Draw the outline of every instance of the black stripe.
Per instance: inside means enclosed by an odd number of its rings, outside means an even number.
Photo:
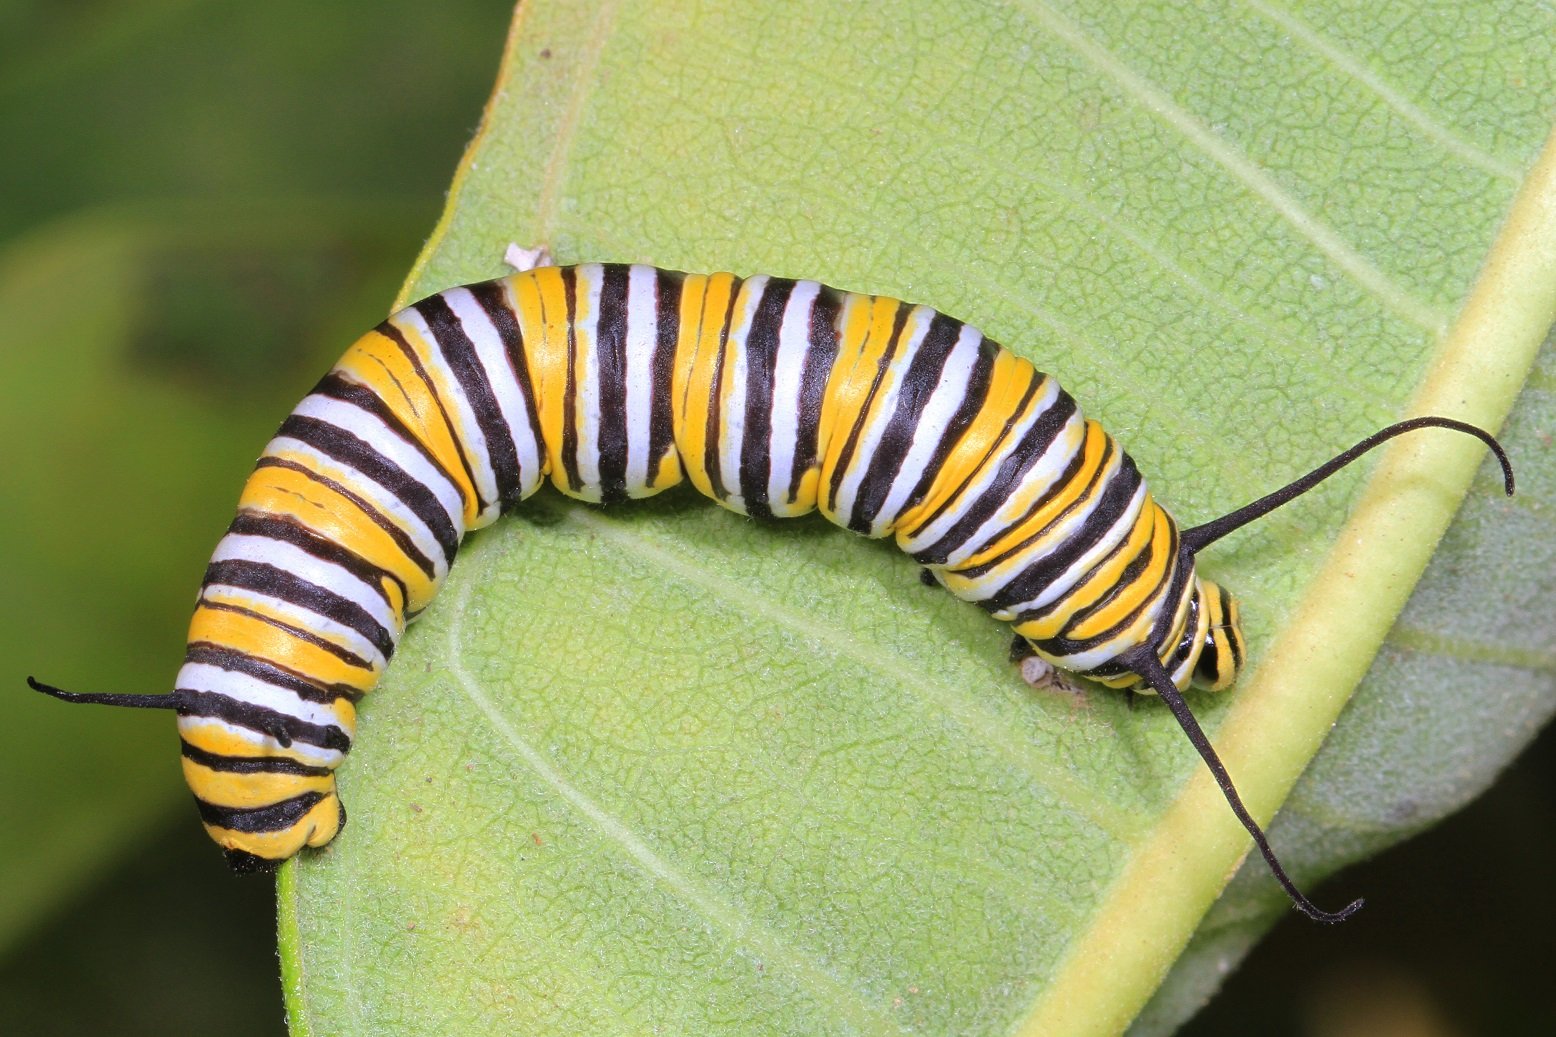
[[[797,421],[797,440],[789,490],[789,500],[797,500],[804,475],[817,467],[819,460],[819,429],[826,387],[840,348],[837,323],[843,304],[843,294],[825,285],[819,287],[811,312],[808,344],[802,368]]]
[[[1077,675],[1099,680],[1117,677],[1126,674],[1135,676],[1134,671],[1114,661],[1107,661],[1085,671],[1079,671]],[[1139,680],[1131,687],[1138,689],[1143,685],[1143,681]]]
[[[990,599],[980,603],[992,611],[1019,604],[1036,596],[1098,544],[1112,526],[1121,518],[1142,482],[1139,472],[1127,454],[1122,454],[1121,467],[1109,478],[1099,498],[1093,485],[1066,513],[1085,506],[1085,501],[1096,498],[1096,505],[1082,523],[1058,548],[1023,570]],[[1106,470],[1110,458],[1104,457],[1100,470]],[[1118,449],[1109,438],[1109,453]],[[1051,610],[1058,606],[1056,602],[1046,607]]]
[[[1142,578],[1156,555],[1156,538],[1152,535],[1143,548],[1124,566],[1117,580],[1089,605],[1074,612],[1066,621],[1059,633],[1062,637],[1070,636],[1076,627],[1088,621],[1099,612],[1122,599],[1133,598],[1135,602],[1118,621],[1091,639],[1094,643],[1109,640],[1133,623],[1155,602],[1157,593],[1164,587],[1169,570],[1164,569],[1161,580],[1153,584],[1144,584]],[[1096,563],[1091,571],[1115,563],[1126,548],[1140,521],[1154,522],[1148,507],[1116,547]]]
[[[1197,587],[1192,583],[1188,585],[1189,595],[1183,631],[1173,655],[1164,663],[1164,667],[1170,672],[1182,664],[1194,651],[1198,644],[1197,629],[1201,607],[1201,598]],[[1212,651],[1210,657],[1213,664],[1215,652]]]
[[[1217,583],[1217,589],[1221,615],[1226,619],[1226,625],[1221,628],[1225,633],[1223,638],[1230,648],[1233,673],[1239,672],[1244,664],[1244,646],[1240,632],[1232,621],[1231,611],[1232,607],[1231,595]]]
[[[334,724],[322,725],[309,722],[284,712],[256,705],[215,692],[177,687],[174,691],[184,700],[178,710],[179,716],[194,716],[219,720],[269,736],[284,747],[296,742],[346,753],[352,742],[343,729]]]
[[[404,530],[384,515],[371,503],[344,485],[305,466],[289,460],[267,456],[261,458],[256,465],[256,470],[267,467],[273,467],[295,472],[304,476],[348,500],[388,535],[407,558],[412,563],[430,579],[436,579],[436,569],[433,560],[427,557]]]
[[[397,327],[387,320],[375,329],[397,346],[422,382],[426,392],[436,406],[455,446],[466,479],[479,501],[479,490],[472,463],[466,452],[463,442],[455,431],[458,426],[451,416],[434,382],[429,376],[419,356]]]
[[[332,773],[332,768],[304,764],[287,757],[277,756],[234,756],[212,753],[181,739],[181,755],[196,764],[217,772],[232,773],[265,773],[284,774],[302,777],[326,777]]]
[[[1036,542],[1052,534],[1055,525],[1093,495],[1107,470],[1107,464],[1112,455],[1111,440],[1104,440],[1102,454],[1097,465],[1092,468],[1086,482],[1059,513],[1050,517],[1044,525],[1017,542],[1010,544],[983,562],[957,569],[957,574],[971,578],[980,578],[997,566],[1026,551]],[[1086,442],[1084,438],[1079,450],[1073,451],[1065,468],[1045,492],[1034,501],[1025,512],[1014,518],[993,539],[1003,537],[1005,533],[1024,524],[1035,514],[1050,506],[1056,495],[1065,493],[1078,484],[1082,472],[1087,466]]]
[[[904,503],[901,514],[917,506],[928,496],[948,457],[986,403],[992,382],[992,371],[1001,348],[986,338],[980,338],[977,357],[963,398],[921,474],[918,482]],[[948,502],[961,493],[959,488],[926,520],[919,523],[917,528],[921,529],[941,513]],[[969,467],[963,487],[981,465],[981,457],[978,464]],[[1046,376],[1039,374],[1037,384]]]
[[[1145,597],[1144,606],[1162,607],[1147,642],[1160,660],[1161,647],[1174,628],[1173,622],[1178,614],[1178,599],[1187,589],[1187,585],[1178,581],[1178,571],[1175,564],[1171,578],[1161,582]],[[1077,652],[1089,651],[1112,637],[1111,632],[1082,640],[1060,636],[1040,642],[1045,651],[1051,651],[1058,656],[1071,656]],[[1115,676],[1128,670],[1123,666],[1117,666],[1112,663],[1104,663],[1085,672],[1085,676]],[[1170,671],[1178,662],[1183,662],[1183,643],[1179,643],[1163,667]]]
[[[329,653],[349,665],[371,673],[375,671],[373,664],[347,649],[323,638],[308,630],[238,605],[211,600],[202,596],[196,607],[228,612],[251,618],[271,626]]]
[[[968,509],[935,544],[912,555],[921,565],[943,565],[950,554],[976,533],[981,526],[1004,505],[1029,470],[1037,463],[1077,410],[1072,398],[1061,390],[1052,404],[1038,416],[1019,441],[1009,446],[995,471],[994,477]],[[989,457],[997,454],[1012,427],[1045,380],[1040,378],[1034,381],[1022,403],[1012,415],[1005,432],[991,450]],[[944,501],[936,514],[943,511],[961,494],[959,490]],[[969,482],[982,467],[981,463],[969,476]]]
[[[722,390],[726,363],[729,354],[728,341],[736,305],[739,300],[743,281],[737,277],[731,281],[729,298],[718,331],[718,352],[710,388],[710,398],[704,438],[704,466],[709,478],[713,498],[721,502],[728,501],[730,493],[724,478],[720,446],[721,431],[725,422],[722,405],[725,394]],[[707,313],[705,298],[703,313],[705,318]],[[700,328],[699,339],[704,337]]]
[[[962,329],[962,322],[935,312],[924,337],[911,361],[899,387],[895,409],[884,430],[859,486],[848,524],[849,529],[862,534],[869,531],[900,471],[928,402],[943,380],[945,367]]]
[[[243,508],[229,527],[229,534],[258,536],[289,544],[314,557],[345,569],[361,582],[374,590],[392,610],[396,607],[382,587],[382,580],[388,580],[398,588],[402,602],[409,603],[408,588],[395,574],[366,560],[356,553],[310,529],[289,516],[273,515]]]
[[[376,450],[370,444],[353,434],[319,419],[293,414],[283,424],[276,435],[300,440],[333,460],[362,474],[392,494],[426,526],[442,549],[447,562],[451,564],[460,541],[460,531],[432,490]]]
[[[489,281],[469,286],[469,290],[497,331],[513,374],[524,401],[530,434],[536,447],[536,455],[543,469],[547,451],[539,419],[539,413],[522,330],[499,282]],[[523,493],[524,473],[520,472],[516,494],[513,501],[504,500],[504,508],[511,507]],[[510,434],[516,439],[518,431],[510,429]],[[541,474],[537,472],[534,477],[537,481]]]
[[[499,500],[505,506],[516,500],[520,479],[518,459],[508,426],[472,339],[447,301],[445,292],[422,300],[413,305],[426,323],[436,345],[461,388],[474,416],[479,433],[484,441]]]
[[[562,401],[563,409],[561,456],[568,489],[576,493],[583,487],[578,466],[577,396],[578,388],[576,378],[577,332],[576,324],[577,310],[577,267],[563,267],[559,269],[564,291],[564,324],[566,331],[566,367]]]
[[[326,587],[316,584],[268,563],[239,559],[211,562],[206,571],[203,586],[224,585],[257,592],[285,601],[351,629],[375,646],[387,661],[392,655],[395,647],[394,635],[360,605]]]
[[[235,672],[286,690],[307,701],[328,705],[340,699],[355,703],[364,696],[361,690],[338,682],[327,686],[271,661],[230,647],[203,641],[190,642],[185,657],[185,662],[211,665],[230,672]]]
[[[245,833],[257,833],[283,831],[301,822],[308,812],[327,796],[323,793],[309,792],[265,807],[251,808],[221,807],[195,797],[202,819],[207,825]]]
[[[1177,602],[1186,591],[1193,574],[1192,558],[1185,566],[1181,541],[1174,527],[1171,547],[1174,557],[1169,578],[1164,582],[1167,589],[1161,600],[1169,604]],[[1165,643],[1172,629],[1176,613],[1176,607],[1162,607],[1145,643],[1160,657],[1159,646]],[[1116,661],[1116,657],[1079,673],[1082,677],[1114,677],[1129,674],[1140,677],[1136,671]],[[1068,645],[1072,652],[1081,647],[1060,639],[1044,643],[1059,646],[1055,654],[1062,654]],[[1134,686],[1139,687],[1145,682],[1141,678]],[[1130,650],[1131,646],[1125,648],[1123,654]]]
[[[680,329],[679,308],[684,275],[675,271],[656,270],[655,285],[656,344],[651,373],[651,405],[648,453],[648,483],[650,487],[657,485],[665,457],[674,448],[673,385],[675,361]]]
[[[626,397],[626,355],[629,266],[609,263],[603,269],[595,337],[596,367],[599,388],[598,463],[602,502],[608,504],[627,499],[625,476],[628,448]]]
[[[374,389],[351,381],[338,372],[330,372],[316,385],[310,395],[317,395],[349,404],[378,419],[401,441],[413,449],[463,498],[463,493],[454,477],[419,437],[399,417]]]
[[[746,336],[745,349],[747,372],[745,392],[745,411],[739,483],[747,514],[761,518],[772,518],[768,494],[772,448],[772,415],[774,380],[783,316],[795,284],[793,280],[770,278],[765,284]]]
[[[854,454],[885,375],[901,350],[906,321],[911,309],[906,303],[888,299],[897,306],[892,330],[875,372],[869,389],[859,409],[853,425],[840,452],[829,483],[828,492],[822,504],[826,510],[835,512],[837,493],[852,464]]]

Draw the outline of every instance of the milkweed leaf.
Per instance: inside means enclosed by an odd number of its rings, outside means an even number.
[[[336,843],[282,873],[282,939],[292,1025],[297,1033],[1118,1033],[1147,1003],[1249,847],[1166,711],[1095,690],[1076,701],[1031,692],[1004,661],[1005,634],[979,612],[919,585],[908,560],[816,522],[754,523],[682,494],[631,507],[597,509],[545,495],[467,545],[442,597],[410,634],[384,686],[363,708],[360,746],[340,776],[352,823]],[[521,7],[493,97],[436,233],[401,300],[499,273],[506,243],[547,244],[561,261],[600,259],[809,277],[931,304],[971,321],[1053,374],[1128,446],[1162,500],[1190,525],[1247,501],[1395,418],[1430,410],[1499,427],[1525,380],[1556,305],[1551,158],[1536,166],[1556,88],[1549,12],[1492,4],[1295,13],[1262,2],[1187,10],[1176,4],[589,5],[535,1]],[[1344,712],[1323,762],[1275,831],[1306,881],[1422,825],[1482,785],[1550,710],[1551,634],[1534,623],[1444,623],[1499,612],[1509,596],[1549,606],[1549,550],[1532,543],[1552,496],[1548,479],[1511,504],[1477,484],[1475,510],[1390,642],[1384,639],[1485,456],[1475,443],[1423,433],[1206,554],[1206,569],[1242,595],[1254,668],[1233,693],[1193,701],[1256,814],[1273,814]],[[1243,949],[1285,906],[1257,869],[1228,886],[1192,956],[1141,1026],[1167,1030],[1211,985],[1203,947]],[[1524,471],[1542,470],[1550,376],[1539,375],[1511,432]],[[1451,777],[1436,768],[1465,700],[1481,709],[1468,762]],[[1403,697],[1423,716],[1381,718],[1378,702]],[[1384,644],[1362,699],[1345,703]]]

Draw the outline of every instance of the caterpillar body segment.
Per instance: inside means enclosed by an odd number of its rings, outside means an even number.
[[[1512,482],[1505,456],[1488,433],[1448,418],[1417,418],[1383,430],[1298,482],[1211,523],[1180,532],[1126,452],[1051,378],[967,324],[927,307],[834,289],[810,280],[689,274],[633,264],[525,267],[506,277],[442,291],[397,312],[356,342],[290,415],[264,450],[205,574],[182,667],[170,696],[75,695],[32,682],[60,698],[177,710],[185,773],[208,831],[239,868],[263,868],[331,840],[345,820],[332,776],[355,737],[355,705],[381,678],[407,625],[434,597],[464,537],[548,484],[577,499],[610,504],[688,484],[728,509],[762,519],[820,513],[839,527],[894,542],[949,591],[1009,623],[1036,658],[1113,687],[1154,691],[1167,702],[1295,904],[1316,919],[1340,919],[1311,905],[1287,878],[1179,693],[1193,682],[1212,690],[1233,684],[1245,655],[1235,599],[1194,570],[1197,550],[1276,507],[1393,435],[1430,425],[1471,433],[1492,446]],[[517,266],[535,258],[509,251]]]
[[[1146,637],[1165,610],[1172,622],[1158,653],[1178,684],[1188,684],[1205,644],[1201,581],[1178,577],[1177,532],[1122,449],[1050,378],[956,319],[893,299],[840,292],[811,281],[674,273],[649,267],[592,264],[535,269],[433,295],[396,314],[358,341],[283,423],[244,489],[238,516],[214,553],[192,624],[188,656],[174,686],[190,703],[179,718],[187,774],[211,833],[225,848],[272,860],[327,841],[339,826],[332,785],[314,769],[334,767],[354,738],[354,701],[377,684],[409,617],[427,606],[463,538],[548,483],[572,497],[606,503],[651,495],[685,482],[730,510],[765,518],[820,512],[832,522],[871,537],[892,537],[958,595],[1009,621],[1049,663],[1119,685],[1140,681],[1110,663]]]

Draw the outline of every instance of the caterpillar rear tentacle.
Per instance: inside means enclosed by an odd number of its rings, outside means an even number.
[[[1330,913],[1313,906],[1288,878],[1180,693],[1191,683],[1217,690],[1233,683],[1245,657],[1235,599],[1194,571],[1196,551],[1302,493],[1381,442],[1415,428],[1440,427],[1475,435],[1493,449],[1513,490],[1508,458],[1490,433],[1450,418],[1420,417],[1385,428],[1296,482],[1224,517],[1180,532],[1124,451],[1051,378],[965,324],[927,307],[780,278],[697,275],[629,265],[536,266],[550,257],[510,248],[511,276],[440,292],[397,312],[357,342],[282,424],[244,488],[236,517],[209,563],[172,695],[76,695],[29,680],[34,688],[67,700],[177,711],[185,773],[207,829],[239,870],[259,870],[331,839],[345,821],[333,778],[354,737],[356,702],[377,684],[408,622],[431,602],[467,532],[486,525],[547,483],[578,499],[607,503],[652,495],[685,482],[727,508],[756,517],[790,517],[818,510],[831,522],[870,537],[892,537],[937,583],[1010,624],[1034,657],[1118,689],[1155,691],[1168,705],[1296,907],[1319,921],[1340,921],[1361,903]]]

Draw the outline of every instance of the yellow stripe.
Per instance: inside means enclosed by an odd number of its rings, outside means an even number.
[[[376,650],[369,639],[339,623],[330,623],[327,629],[325,622],[303,606],[294,606],[290,612],[279,603],[286,600],[266,597],[262,592],[219,584],[214,584],[201,589],[201,607],[221,605],[236,607],[307,632],[317,638],[350,653],[364,656]],[[397,636],[400,630],[390,632]],[[299,611],[309,613],[300,616]]]
[[[328,794],[334,790],[334,775],[309,776],[280,773],[242,773],[214,770],[184,757],[182,761],[186,782],[197,797],[208,803],[223,807],[246,809],[268,806],[309,792]]]
[[[295,672],[306,673],[315,681],[325,685],[339,684],[364,692],[375,686],[381,670],[371,663],[366,669],[349,664],[327,650],[254,617],[202,605],[195,610],[187,640],[191,642],[201,641],[238,650],[250,655],[273,662]]]
[[[276,832],[246,833],[205,824],[206,831],[223,849],[235,849],[269,859],[281,859],[295,855],[303,846],[323,846],[333,838],[340,828],[338,799],[332,794],[318,803],[293,826]]]
[[[1082,611],[1112,593],[1114,598],[1065,633],[1067,637],[1078,640],[1099,637],[1121,623],[1161,586],[1172,558],[1165,549],[1170,540],[1167,516],[1147,497],[1148,508],[1127,539],[1125,548],[1096,569],[1066,597],[1072,603],[1071,614]],[[1120,586],[1124,571],[1153,540],[1163,549],[1154,553],[1147,568],[1125,586]],[[1134,626],[1143,621],[1149,628],[1151,617],[1142,617]]]
[[[700,330],[704,300],[710,279],[705,275],[687,274],[683,281],[677,309],[677,334],[671,366],[671,419],[672,437],[684,476],[690,476],[693,463],[687,452],[703,444],[707,409],[702,406],[703,423],[693,428],[686,414],[692,380],[697,374],[698,347],[701,340]]]
[[[372,390],[429,451],[453,481],[462,498],[466,525],[470,526],[479,510],[478,494],[467,473],[459,446],[435,399],[399,346],[375,330],[357,341],[334,367],[335,371]]]
[[[1105,462],[1115,469],[1121,458],[1121,451],[1107,452],[1109,438],[1098,423],[1087,420],[1082,463],[1072,478],[1061,486],[1049,489],[1049,497],[1031,514],[960,564],[958,568],[971,568],[985,563],[1040,533],[1057,520],[1066,519],[1063,525],[1019,552],[1016,558],[1003,564],[988,575],[1004,571],[1016,560],[1029,558],[1056,537],[1066,537],[1086,521],[1096,498],[1106,489],[1107,480],[1097,478]],[[1088,495],[1092,498],[1087,505],[1086,513],[1066,514]]]
[[[566,482],[561,457],[568,356],[568,311],[565,286],[561,268],[549,267],[517,275],[509,279],[532,381],[542,438],[542,455],[553,484],[560,486]]]
[[[711,478],[707,470],[707,428],[724,333],[724,322],[735,287],[735,277],[727,272],[710,275],[688,275],[682,292],[672,400],[672,423],[683,469],[687,477],[703,496],[714,497]]]
[[[1215,634],[1218,681],[1198,683],[1201,688],[1211,691],[1223,690],[1235,683],[1238,673],[1236,657],[1245,657],[1246,651],[1240,629],[1239,606],[1237,600],[1212,581],[1200,580],[1202,623],[1208,631],[1212,625],[1217,629]]]
[[[260,756],[288,760],[315,767],[319,762],[299,754],[296,750],[260,744],[265,737],[259,733],[231,727],[223,722],[195,716],[180,717],[178,727],[181,738],[194,747],[216,755],[231,757],[249,757]],[[344,729],[350,734],[355,724]]]
[[[398,615],[403,616],[407,608],[418,611],[426,606],[436,593],[437,583],[416,565],[385,530],[353,501],[299,472],[271,467],[256,469],[245,485],[239,508],[289,518],[333,543],[350,546],[349,550],[369,564],[386,571],[402,581],[410,598],[408,603],[395,583],[387,578],[382,583],[386,596]]]
[[[904,547],[922,532],[922,527],[947,499],[955,493],[983,467],[991,452],[1004,435],[1007,422],[1013,425],[1020,415],[1015,412],[1039,375],[1030,363],[1002,349],[996,355],[991,374],[989,395],[936,474],[929,491],[918,505],[905,510],[896,522],[899,546]],[[1037,405],[1042,395],[1040,384],[1032,394],[1027,410]]]
[[[848,295],[841,323],[840,349],[824,397],[820,420],[825,434],[818,437],[819,479],[818,509],[831,521],[838,522],[832,490],[844,449],[867,407],[873,402],[869,392],[891,354],[894,343],[893,331],[896,315],[903,304],[892,298]]]
[[[903,373],[898,361],[917,329],[915,319],[907,304],[891,298],[876,297],[871,305],[866,340],[861,344],[855,368],[836,385],[841,401],[833,413],[836,422],[821,461],[821,497],[817,503],[824,516],[835,522],[846,524],[847,518],[836,517],[836,501],[832,494],[832,486],[842,484],[836,470],[843,460],[843,451],[857,427],[858,436],[847,462],[849,469],[859,463],[868,430],[880,422],[889,421],[888,407],[895,385]]]
[[[1119,689],[1140,686],[1140,679],[1131,673],[1126,673],[1120,676],[1112,677],[1088,677],[1087,679],[1108,688]],[[1150,693],[1149,687],[1138,687],[1143,692]]]
[[[436,537],[423,537],[425,548],[414,535],[426,527],[415,519],[415,512],[389,489],[376,485],[366,487],[357,472],[318,452],[311,453],[273,446],[264,456],[280,461],[286,461],[334,483],[361,498],[373,514],[363,516],[370,523],[375,516],[396,527],[432,561],[436,562],[442,554],[442,548],[436,546]],[[361,513],[364,509],[343,496],[338,498],[347,509]],[[322,497],[339,493],[322,486],[313,497]],[[399,514],[390,510],[397,505]]]
[[[447,412],[447,421],[442,421],[440,411],[438,424],[442,425],[455,453],[457,470],[464,474],[466,458],[469,468],[478,468],[482,451],[465,439],[461,433],[466,427],[457,404],[464,396],[464,391],[447,363],[441,359],[440,350],[422,334],[416,324],[401,319],[405,311],[389,317],[389,323],[398,330],[421,362],[423,370],[432,383],[430,388]],[[479,528],[483,523],[481,516],[492,503],[488,501],[483,504],[480,494],[472,481],[467,478],[462,480],[472,491],[470,496],[465,498],[464,523],[467,528]]]
[[[1043,464],[1050,467],[1053,477],[1048,483],[1034,479],[1022,481],[995,512],[995,519],[1010,526],[1018,524],[1034,533],[1044,527],[1031,524],[1033,510],[1043,506],[1047,495],[1063,491],[1069,484],[1064,482],[1066,470],[1075,457],[1084,450],[1091,431],[1085,421],[1067,422],[1052,446],[1052,458]],[[1012,544],[1022,542],[1019,538],[1009,538],[1004,542]]]
[[[602,286],[602,270],[597,264],[574,266],[573,332],[575,344],[572,375],[575,396],[573,435],[577,444],[580,478],[587,486],[588,480],[583,474],[582,461],[585,456],[585,430],[592,423],[585,404],[583,392],[593,369],[598,365],[598,312],[595,301]],[[598,484],[589,492],[580,493],[559,481],[555,484],[570,495],[598,502],[600,497]]]

